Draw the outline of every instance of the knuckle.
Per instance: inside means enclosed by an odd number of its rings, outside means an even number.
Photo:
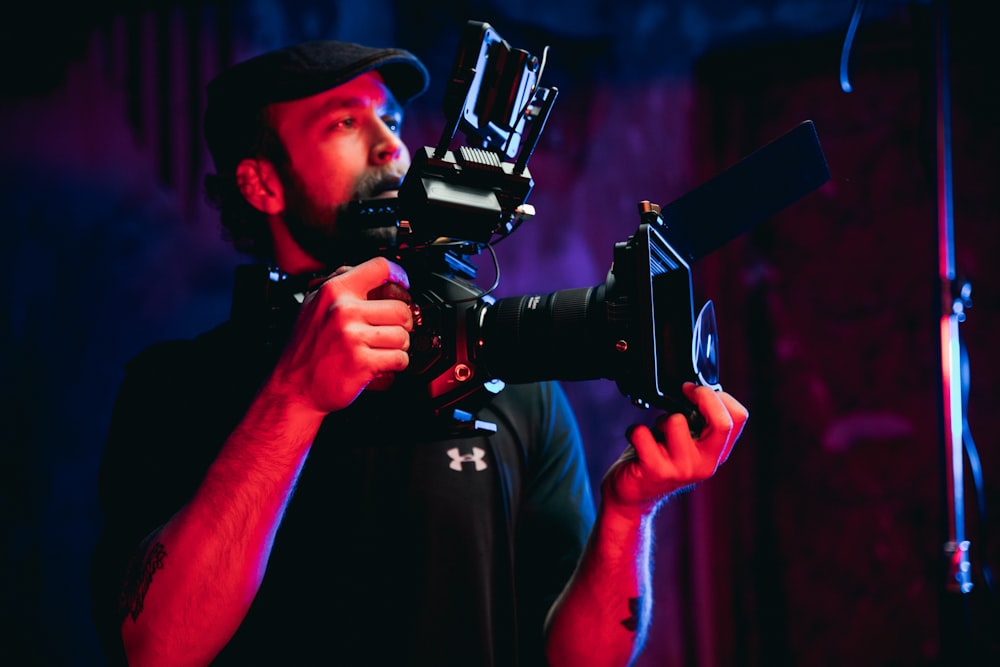
[[[725,433],[729,433],[735,425],[736,421],[733,415],[727,412],[724,417],[720,421],[718,425],[719,430]]]
[[[360,315],[361,305],[358,301],[347,299],[339,299],[330,305],[329,310],[333,320],[345,323],[357,321]]]
[[[361,355],[361,350],[366,343],[364,328],[353,322],[347,322],[341,329],[339,337],[341,344],[349,355],[353,358]]]
[[[328,307],[335,305],[345,291],[343,275],[339,275],[326,281],[314,292],[318,301]]]

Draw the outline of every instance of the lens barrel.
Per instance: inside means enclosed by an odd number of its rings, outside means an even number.
[[[604,297],[605,285],[595,287],[560,290],[548,294],[501,298],[480,313],[481,323],[477,342],[476,361],[486,369],[487,374],[511,383],[531,382],[545,380],[588,380],[610,377],[610,351],[614,345],[607,340],[607,311]]]

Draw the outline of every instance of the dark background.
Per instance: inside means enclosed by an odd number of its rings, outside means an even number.
[[[841,91],[837,70],[854,3],[844,0],[461,2],[174,1],[64,6],[19,2],[3,28],[0,189],[5,212],[0,403],[2,548],[0,552],[0,662],[13,665],[101,665],[87,606],[86,571],[99,523],[94,485],[110,408],[126,360],[152,341],[196,334],[227,317],[234,265],[242,261],[226,244],[199,190],[207,159],[198,129],[204,83],[225,64],[298,39],[327,37],[407,47],[425,59],[435,84],[413,107],[404,135],[412,147],[436,142],[440,129],[438,107],[461,27],[467,19],[489,20],[510,43],[537,53],[551,44],[547,81],[561,92],[532,164],[538,216],[500,247],[503,296],[599,284],[609,268],[613,244],[634,232],[641,198],[666,204],[806,118],[814,120],[834,177],[822,188],[695,266],[696,299],[714,299],[719,316],[723,385],[751,408],[751,422],[731,459],[715,478],[667,505],[657,519],[656,610],[643,665],[900,665],[997,664],[1000,629],[989,571],[997,568],[1000,527],[989,509],[996,506],[1000,473],[996,335],[1000,313],[998,214],[998,99],[994,29],[973,2],[951,2],[946,25],[929,2],[868,2],[850,55],[851,94]],[[944,492],[938,266],[935,28],[950,36],[955,255],[958,273],[973,283],[974,306],[962,328],[971,359],[968,416],[981,461],[982,486],[964,465],[967,536],[972,542],[973,594],[944,593]],[[568,384],[583,429],[595,483],[621,450],[627,424],[654,418],[623,399],[611,381]]]

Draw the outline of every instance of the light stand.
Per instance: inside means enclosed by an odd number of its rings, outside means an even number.
[[[942,458],[945,537],[943,547],[945,581],[943,586],[940,624],[942,664],[973,664],[975,650],[971,644],[969,595],[973,588],[969,541],[965,528],[964,459],[963,436],[967,424],[964,413],[966,405],[963,366],[964,353],[959,327],[970,304],[971,287],[968,282],[956,280],[954,245],[949,49],[946,0],[935,0],[934,11],[936,92],[935,96],[938,247],[938,261],[941,308],[939,320],[942,370]]]

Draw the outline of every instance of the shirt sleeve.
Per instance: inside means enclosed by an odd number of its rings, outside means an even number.
[[[125,664],[119,631],[125,614],[120,603],[126,571],[143,541],[168,521],[192,496],[212,459],[218,452],[231,419],[219,418],[219,388],[211,378],[217,375],[205,367],[210,364],[190,340],[156,344],[128,363],[113,409],[98,478],[98,496],[101,514],[101,529],[92,559],[90,582],[93,620],[109,665]]]
[[[549,609],[569,580],[581,555],[595,518],[594,504],[584,447],[577,422],[564,391],[558,383],[548,382],[537,385],[538,412],[527,411],[537,417],[534,438],[526,460],[521,503],[516,526],[516,552],[517,588],[520,600],[529,599],[529,605],[521,604],[522,641],[527,644],[521,655],[537,657],[542,665],[544,652],[542,630]]]

